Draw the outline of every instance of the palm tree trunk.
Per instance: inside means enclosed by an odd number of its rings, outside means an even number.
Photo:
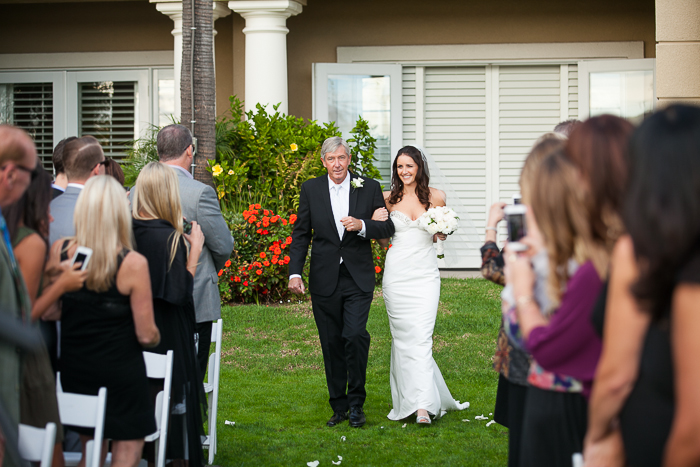
[[[183,0],[183,55],[181,75],[181,123],[189,128],[197,139],[197,151],[195,158],[194,178],[213,186],[212,175],[206,169],[209,160],[216,158],[215,126],[215,82],[213,48],[213,0]],[[196,29],[191,29],[193,22]]]

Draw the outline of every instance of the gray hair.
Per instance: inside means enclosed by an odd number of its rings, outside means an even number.
[[[337,137],[331,137],[326,139],[323,144],[321,150],[321,158],[325,159],[325,154],[334,152],[341,146],[345,149],[347,156],[351,157],[350,149],[346,141],[343,138],[335,136]]]
[[[178,124],[171,124],[161,129],[157,136],[157,151],[160,161],[164,162],[170,160],[179,158],[189,146],[193,142],[190,130],[185,126]]]

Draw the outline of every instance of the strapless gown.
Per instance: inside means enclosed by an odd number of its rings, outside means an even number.
[[[447,410],[462,410],[469,406],[468,402],[461,404],[453,398],[432,355],[433,334],[440,294],[440,277],[431,235],[420,227],[418,220],[412,220],[402,212],[395,210],[390,215],[395,226],[395,233],[386,258],[383,291],[392,337],[390,381],[393,407],[387,418],[393,420],[401,420],[411,415],[419,409],[425,409],[436,418],[440,418]]]

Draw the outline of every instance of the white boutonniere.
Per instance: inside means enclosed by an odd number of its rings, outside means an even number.
[[[361,188],[363,187],[364,179],[360,178],[362,177],[358,177],[350,181],[351,186],[356,189]]]

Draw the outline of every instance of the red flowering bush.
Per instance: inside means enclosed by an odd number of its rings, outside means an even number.
[[[222,301],[227,302],[257,303],[284,300],[288,299],[288,264],[290,260],[288,253],[293,225],[296,220],[296,214],[287,219],[258,204],[252,204],[240,214],[235,214],[228,219],[235,241],[235,248],[231,258],[219,273],[219,285]]]
[[[288,265],[290,261],[289,248],[292,242],[292,230],[297,218],[296,214],[291,214],[288,219],[264,208],[259,204],[252,204],[241,213],[226,216],[235,240],[234,251],[230,260],[226,262],[225,268],[219,271],[219,288],[222,302],[252,303],[285,301],[292,298],[288,288]],[[383,273],[386,250],[373,240],[372,245],[377,284],[381,284]],[[304,269],[303,278],[308,292],[309,254]]]

